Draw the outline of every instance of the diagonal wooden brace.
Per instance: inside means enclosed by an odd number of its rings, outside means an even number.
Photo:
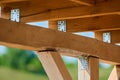
[[[49,80],[72,80],[72,79],[68,71],[67,72],[67,68],[65,66],[64,62],[63,62],[61,57],[60,54],[54,51],[49,51],[47,52],[38,52],[38,56],[47,74],[49,78]]]
[[[120,66],[114,66],[114,67],[108,79],[109,80],[120,80]]]

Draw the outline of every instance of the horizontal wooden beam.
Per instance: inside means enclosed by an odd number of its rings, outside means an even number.
[[[110,32],[111,38],[111,43],[113,44],[120,43],[120,30],[108,30],[106,31],[96,31],[95,34],[96,39],[104,41],[103,40],[103,33]]]
[[[29,1],[27,0],[0,0],[0,4],[7,3],[19,2],[24,1]]]
[[[82,55],[89,56],[93,56],[98,57],[102,60],[108,61],[109,63],[116,64],[120,63],[120,58],[119,60],[120,52],[120,48],[119,46],[111,45],[113,44],[104,43],[101,41],[100,41],[93,39],[81,36],[76,35],[69,33],[60,32],[44,28],[32,26],[22,23],[11,22],[11,21],[3,19],[0,19],[0,45],[2,45],[19,48],[30,50],[35,50],[39,51],[43,50],[43,51],[47,49],[48,50],[55,50],[63,54],[64,55],[66,55],[78,57]],[[114,51],[114,55],[113,53]]]
[[[103,16],[90,18],[86,18],[80,19],[82,18],[78,19],[70,19],[66,20],[67,33],[68,32],[76,32],[91,31],[99,31],[114,30],[120,30],[120,16],[116,15],[111,15],[113,16]],[[57,31],[58,25],[58,21],[49,21],[49,24],[53,25],[51,27],[51,29],[56,29]]]
[[[34,22],[38,21],[51,20],[55,20],[70,19],[79,18],[94,17],[98,16],[111,15],[116,15],[114,14],[118,15],[120,12],[120,8],[119,6],[120,0],[108,0],[110,1],[106,1],[102,3],[97,4],[94,6],[90,7],[84,6],[76,7],[64,8],[52,10],[47,11],[42,13],[37,13],[39,14],[29,16],[25,16],[21,18],[21,21],[26,22]]]
[[[93,5],[94,0],[68,0],[78,4],[82,5],[91,6]],[[91,1],[91,2],[90,3],[90,1]]]
[[[67,31],[70,32],[75,32],[90,31],[99,31],[112,30],[116,30],[120,29],[120,16],[116,15],[112,15],[110,16],[103,16],[90,18],[76,19],[70,20],[66,20],[67,24]]]

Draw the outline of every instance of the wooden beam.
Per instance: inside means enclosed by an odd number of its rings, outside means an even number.
[[[102,3],[96,4],[95,6],[91,7],[83,6],[77,7],[63,8],[59,9],[51,10],[41,13],[39,13],[35,15],[21,17],[21,21],[26,22],[33,22],[37,21],[52,20],[57,20],[68,19],[81,18],[94,17],[98,16],[111,15],[118,15],[120,12],[120,8],[119,6],[120,0],[108,0],[110,1],[106,1]]]
[[[47,74],[49,78],[49,80],[72,80],[72,79],[63,61],[62,60],[62,59],[59,53],[55,52],[51,52],[47,51],[49,52],[38,52],[38,56]]]
[[[48,25],[50,29],[57,30],[58,32],[58,21],[48,21]]]
[[[99,58],[91,57],[89,57],[88,64],[90,76],[90,80],[99,80]]]
[[[103,16],[90,18],[76,19],[72,19],[66,20],[67,32],[76,32],[91,31],[99,31],[114,30],[120,30],[120,16],[116,15],[111,15],[113,16]],[[49,24],[53,25],[52,26],[51,30],[52,29],[56,29],[57,31],[58,23],[57,22],[59,21],[49,21]]]
[[[119,46],[111,45],[113,44],[104,43],[101,41],[100,41],[93,39],[81,36],[75,35],[70,33],[66,33],[52,30],[44,28],[32,26],[22,23],[18,23],[3,19],[0,19],[0,45],[2,45],[19,48],[30,50],[38,50],[36,51],[47,49],[54,49],[59,52],[63,54],[64,55],[74,56],[77,57],[83,55],[89,56],[91,55],[97,57],[98,57],[102,60],[108,61],[109,63],[116,64],[120,63],[120,58],[119,60],[120,52],[120,48]],[[114,55],[113,53],[114,51]]]
[[[93,5],[94,0],[68,0],[78,4],[82,5],[91,6]],[[91,1],[91,2],[90,3],[90,1]],[[92,3],[92,1],[93,1],[93,2]]]
[[[112,30],[116,30],[120,29],[120,16],[114,15],[110,15],[112,16],[103,16],[90,18],[76,19],[71,20],[70,18],[70,20],[66,20],[67,24],[67,31],[70,32],[74,32],[89,31],[99,31]]]
[[[108,80],[119,80],[120,78],[120,66],[114,66],[114,67],[110,75]]]
[[[81,65],[81,61],[79,59],[78,62],[78,80],[99,80],[99,59],[94,57],[89,57],[88,62],[88,70],[84,69],[81,68],[83,63]]]
[[[9,3],[18,2],[27,1],[29,0],[0,0],[0,4]]]
[[[111,36],[111,43],[113,44],[120,43],[120,36],[119,38],[120,34],[120,30],[109,30],[111,31],[107,30],[109,31],[99,31],[95,32],[95,35],[96,39],[101,40],[103,40],[103,33],[108,32],[110,32]]]

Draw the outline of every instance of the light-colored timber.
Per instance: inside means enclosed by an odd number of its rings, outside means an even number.
[[[99,80],[99,58],[93,57],[89,57],[88,60],[88,64],[90,76],[90,80]]]
[[[67,70],[62,60],[60,55],[64,55],[71,56],[78,58],[82,56],[86,56],[90,59],[88,61],[89,69],[87,72],[86,70],[81,72],[79,71],[79,76],[82,76],[77,79],[84,79],[86,74],[86,80],[99,80],[99,65],[99,61],[101,61],[112,64],[116,65],[113,70],[108,80],[119,80],[120,78],[120,65],[120,57],[120,46],[113,45],[120,42],[120,36],[119,38],[120,30],[120,0],[0,0],[0,10],[1,8],[0,14],[0,45],[1,45],[28,50],[33,50],[38,51],[38,55],[48,76],[50,80],[72,80],[72,79]],[[49,28],[51,29],[40,28],[42,27],[31,26],[23,23],[30,22],[43,21],[45,20],[49,20]],[[10,19],[10,13],[12,9],[20,9],[20,21],[22,21],[17,23],[15,22],[9,21]],[[70,32],[79,32],[88,31],[94,31],[95,33],[95,39],[88,38],[82,36],[74,35]],[[66,33],[57,31],[57,21],[60,20],[66,20],[67,24],[67,31]],[[111,36],[111,42],[112,44],[108,43],[104,43],[102,40],[104,31],[105,32],[110,32]],[[78,60],[78,66],[80,69],[80,63]],[[7,19],[9,20],[4,20]]]
[[[80,18],[93,17],[97,16],[114,15],[119,15],[120,13],[120,7],[119,9],[120,0],[111,0],[102,2],[97,4],[93,6],[76,6],[73,2],[66,0],[54,1],[56,0],[51,0],[51,3],[46,4],[45,5],[46,1],[40,0],[39,1],[35,0],[33,1],[31,1],[27,3],[23,3],[19,4],[20,3],[12,4],[5,4],[7,5],[3,7],[2,11],[4,14],[3,18],[4,18],[8,19],[9,15],[8,12],[9,14],[9,9],[14,8],[19,8],[21,11],[21,21],[24,22],[32,22],[48,20],[54,20],[69,19]],[[51,5],[54,4],[56,5]],[[25,6],[28,5],[27,7]],[[66,4],[63,4],[64,3]]]
[[[59,53],[55,52],[51,52],[49,51],[47,52],[38,52],[38,56],[47,74],[49,78],[49,80],[72,80],[72,79],[68,71],[67,70],[67,69],[63,61],[62,60],[62,59]]]
[[[99,31],[114,30],[120,30],[120,16],[114,15],[110,15],[112,16],[103,16],[90,18],[76,19],[70,19],[66,20],[67,32],[78,32],[93,31]],[[49,21],[49,23],[51,26],[52,24],[51,29],[53,29],[57,30],[58,25],[58,21]]]
[[[111,36],[111,43],[114,44],[120,43],[120,30],[118,29],[119,30],[114,30],[102,31],[96,31],[95,34],[96,39],[101,40],[103,40],[103,33],[108,32],[110,32]]]
[[[78,80],[99,80],[99,59],[94,57],[88,57],[88,70],[81,70],[81,64],[79,59],[78,61]]]
[[[108,80],[120,80],[120,66],[114,66],[114,67],[110,75]]]
[[[7,3],[11,3],[18,2],[27,1],[29,0],[0,0],[0,4],[1,4],[5,3],[3,4]]]
[[[82,5],[91,6],[93,5],[94,0],[91,0],[91,3],[90,0],[68,0],[78,4]]]
[[[0,44],[2,45],[19,48],[30,50],[37,50],[37,51],[46,49],[51,49],[51,48],[56,50],[64,55],[74,56],[78,57],[82,55],[93,56],[98,57],[102,60],[108,61],[109,63],[116,64],[120,63],[119,56],[120,56],[119,51],[120,53],[120,47],[118,46],[117,46],[93,39],[81,36],[74,35],[70,33],[59,32],[57,31],[52,30],[39,27],[32,26],[22,23],[11,22],[11,21],[3,19],[0,19]],[[114,51],[114,55],[113,53]]]

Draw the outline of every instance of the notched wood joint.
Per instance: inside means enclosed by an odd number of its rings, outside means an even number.
[[[53,48],[46,48],[46,49],[38,51],[39,52],[57,52],[57,50]]]

